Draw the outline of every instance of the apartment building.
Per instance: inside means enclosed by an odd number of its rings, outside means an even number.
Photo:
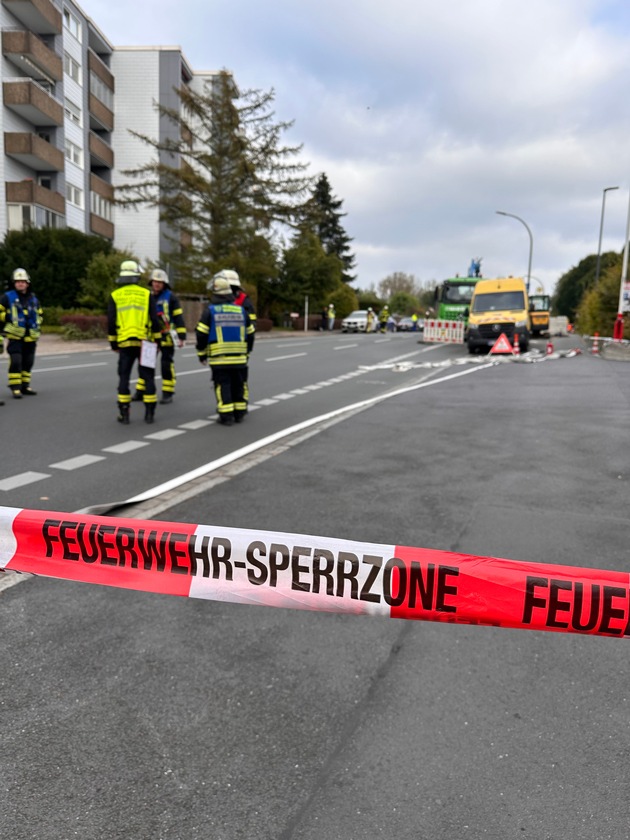
[[[0,239],[9,230],[21,230],[29,226],[72,227],[86,233],[97,234],[114,241],[112,172],[114,161],[111,138],[114,127],[114,77],[109,67],[113,46],[75,3],[49,0],[0,0],[2,103],[0,115],[0,171],[4,185],[4,195],[0,201]]]
[[[110,240],[118,248],[128,250],[142,261],[154,261],[186,243],[184,237],[160,220],[158,209],[147,205],[135,210],[114,205],[114,187],[130,181],[122,172],[142,166],[155,158],[154,149],[133,135],[133,130],[160,141],[178,140],[179,126],[160,114],[160,106],[179,111],[182,105],[175,90],[186,84],[201,92],[217,73],[193,71],[178,46],[114,47],[73,0],[0,0],[2,103],[0,107],[0,174],[4,183],[4,195],[0,194],[0,242],[8,231],[37,227],[69,227]],[[174,154],[163,160],[170,165],[181,165]]]
[[[112,70],[118,82],[115,106],[116,131],[113,137],[113,147],[116,164],[114,179],[115,186],[134,181],[123,172],[145,165],[156,157],[155,150],[132,133],[138,132],[157,141],[179,140],[179,127],[171,120],[161,115],[159,108],[164,107],[180,113],[181,103],[175,90],[192,82],[193,72],[178,46],[134,46],[115,48],[112,58]],[[158,261],[161,253],[167,253],[178,246],[179,235],[160,219],[158,208],[145,205],[138,209],[116,206],[115,211],[115,246],[128,250],[142,261]],[[178,166],[180,162],[172,155],[160,155],[165,164]]]

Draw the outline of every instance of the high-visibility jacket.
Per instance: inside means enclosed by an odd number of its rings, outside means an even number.
[[[232,302],[227,303],[211,303],[203,313],[196,328],[196,344],[198,356],[202,358],[207,356],[210,366],[226,365],[244,368],[247,364],[247,355],[251,350],[255,329],[243,307]]]
[[[183,317],[183,311],[178,299],[169,288],[164,288],[159,295],[155,296],[155,300],[157,315],[161,323],[162,339],[162,346],[173,344],[171,330],[174,329],[180,339],[185,342],[186,336],[186,328]]]
[[[14,290],[10,290],[5,293],[0,300],[0,321],[4,322],[4,333],[7,338],[14,340],[23,340],[27,342],[34,342],[38,340],[41,334],[42,308],[36,296],[31,291],[21,294]]]
[[[110,296],[108,307],[108,338],[113,347],[139,346],[142,340],[147,340],[159,341],[161,336],[161,325],[157,317],[156,305],[149,289],[139,286],[136,281],[125,284],[114,290]]]

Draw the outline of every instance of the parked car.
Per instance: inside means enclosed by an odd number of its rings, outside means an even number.
[[[397,331],[414,331],[414,320],[410,317],[402,317],[398,322],[397,327]],[[415,330],[419,331],[424,329],[424,319],[418,318],[415,323]]]
[[[342,332],[366,332],[367,326],[367,310],[355,310],[348,316],[341,321]]]

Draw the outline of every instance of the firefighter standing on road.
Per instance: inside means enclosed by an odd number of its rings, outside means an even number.
[[[387,329],[388,320],[390,316],[389,309],[388,305],[386,303],[380,312],[378,317],[379,321],[380,332],[385,333]]]
[[[168,276],[164,270],[157,268],[150,273],[149,284],[152,294],[155,299],[157,314],[162,326],[160,350],[161,359],[162,393],[160,404],[168,404],[172,402],[175,391],[176,377],[174,364],[175,346],[175,340],[172,334],[172,328],[176,332],[178,348],[183,347],[186,339],[186,328],[183,317],[183,313],[179,300],[171,290]],[[145,384],[143,379],[139,378],[136,386],[136,390],[132,401],[142,401]]]
[[[37,298],[30,289],[30,277],[24,268],[18,268],[13,272],[12,279],[14,289],[6,292],[0,299],[0,322],[3,326],[3,332],[7,340],[7,350],[10,360],[8,372],[9,387],[15,399],[37,394],[30,386],[32,369],[34,364],[37,341],[41,335],[42,309]]]
[[[119,277],[117,281],[120,287],[112,292],[108,305],[108,337],[112,351],[119,353],[118,366],[118,421],[124,424],[129,424],[131,396],[129,386],[129,382],[134,363],[138,360],[139,374],[145,385],[143,400],[145,407],[145,422],[153,423],[157,399],[155,385],[155,368],[141,364],[142,341],[146,340],[155,342],[159,345],[161,334],[161,325],[157,315],[155,299],[148,289],[139,286],[141,271],[136,261],[128,259],[121,264]]]
[[[237,272],[230,269],[224,269],[214,276],[212,282],[216,279],[220,278],[227,279],[230,285],[232,292],[235,296],[234,303],[243,307],[250,319],[250,323],[254,328],[254,332],[251,336],[251,346],[248,346],[248,356],[252,352],[255,339],[256,318],[257,318],[254,306],[249,296],[244,290]],[[246,367],[244,373],[244,395],[245,401],[247,404],[249,400],[248,381],[248,367]]]
[[[242,422],[247,412],[247,399],[246,390],[248,353],[253,349],[254,329],[249,316],[243,307],[234,303],[235,298],[228,280],[222,277],[211,280],[211,302],[202,315],[196,329],[196,346],[200,364],[210,364],[220,422],[223,426]]]

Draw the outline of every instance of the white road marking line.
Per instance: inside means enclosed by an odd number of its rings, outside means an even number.
[[[200,419],[201,420],[196,420],[185,423],[179,425],[179,428],[190,430],[196,430],[207,426],[212,425],[212,421]]]
[[[124,454],[142,447],[150,445],[144,441],[130,440],[108,447],[104,448],[100,451],[109,452],[115,454]]]
[[[267,398],[256,401],[256,405],[261,406],[265,406],[272,405],[276,403],[275,399],[274,399]]]
[[[358,402],[307,420],[258,440],[244,447],[152,488],[118,504],[132,504],[147,501],[179,487],[248,455],[290,435],[313,427],[330,419],[377,404],[386,400],[468,375],[493,367],[494,363],[492,362],[417,384],[403,387],[387,393]]]
[[[86,368],[90,368],[100,366],[108,366],[108,362],[102,362],[98,363],[79,364],[60,366],[45,368],[37,367],[36,374],[58,371],[70,370]]]
[[[8,491],[51,477],[50,474],[46,474],[37,472],[30,471],[7,478],[0,481],[0,491]]]
[[[62,469],[60,470],[71,471],[77,469],[105,460],[105,457],[95,455],[85,454],[49,465],[49,468]]]
[[[291,393],[281,393],[283,394],[278,394],[274,396],[273,400],[287,400],[293,398],[295,395]]]
[[[301,353],[286,355],[276,357],[272,357],[264,359],[265,362],[272,362],[276,361],[289,359],[293,358],[302,357],[308,355],[306,352]]]
[[[169,439],[180,435],[185,434],[185,430],[181,429],[167,429],[145,435],[144,437],[151,440],[161,441]]]
[[[301,388],[297,388],[299,389],[295,389],[291,392],[289,393],[296,395],[302,395],[308,393],[307,389]]]
[[[353,344],[349,344],[341,346],[333,347],[333,350],[344,350],[353,348],[359,346],[359,345],[355,343]]]

